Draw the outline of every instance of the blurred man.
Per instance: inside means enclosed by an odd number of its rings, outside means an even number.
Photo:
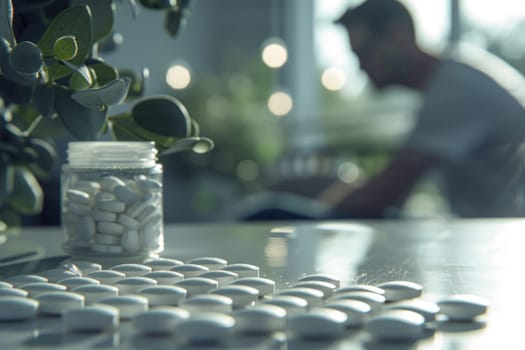
[[[363,186],[353,191],[337,204],[333,215],[339,217],[384,217],[390,208],[400,208],[417,182],[431,169],[441,177],[444,193],[454,214],[465,217],[521,216],[525,214],[522,203],[525,199],[522,189],[525,180],[521,171],[525,158],[519,148],[525,139],[525,112],[520,95],[525,85],[522,78],[507,66],[494,66],[485,62],[479,67],[452,57],[437,57],[422,50],[417,44],[413,20],[405,7],[395,0],[369,0],[356,7],[346,11],[338,21],[347,31],[352,49],[359,60],[361,69],[367,73],[372,83],[379,89],[395,85],[399,85],[421,91],[424,95],[424,104],[418,113],[416,125],[384,171],[373,178]],[[490,67],[496,74],[488,73]]]

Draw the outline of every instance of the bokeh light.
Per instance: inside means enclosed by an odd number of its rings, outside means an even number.
[[[267,65],[272,68],[279,68],[283,66],[286,62],[288,58],[288,52],[286,46],[282,40],[274,38],[267,41],[263,44],[262,57],[263,62]]]
[[[268,108],[273,115],[279,116],[283,116],[288,114],[292,110],[293,106],[293,100],[291,96],[287,93],[282,91],[279,91],[274,93],[269,97],[268,102]]]
[[[345,86],[346,82],[346,73],[341,69],[333,67],[324,70],[321,77],[321,81],[323,86],[328,90],[332,91],[336,91],[340,90]]]
[[[166,76],[166,81],[168,85],[172,88],[177,90],[184,89],[190,84],[191,80],[191,73],[189,69],[185,66],[181,64],[175,64],[170,67],[167,71]]]

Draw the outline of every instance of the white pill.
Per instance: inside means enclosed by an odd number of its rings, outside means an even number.
[[[316,307],[322,305],[324,296],[323,292],[316,289],[310,288],[296,287],[298,288],[290,288],[279,291],[278,295],[285,295],[298,297],[306,300],[308,304],[308,308]]]
[[[126,274],[122,272],[114,270],[99,270],[101,271],[96,271],[88,274],[87,277],[89,277],[98,280],[100,283],[105,284],[113,284],[119,280],[127,276],[126,275]]]
[[[101,233],[97,233],[94,237],[94,241],[98,244],[107,245],[120,245],[121,243],[121,238],[119,235],[105,234]]]
[[[128,205],[130,205],[136,202],[140,199],[140,197],[139,193],[138,193],[128,186],[124,185],[118,185],[114,187],[113,192],[116,198],[122,202]]]
[[[85,304],[91,304],[95,303],[100,300],[108,297],[117,296],[118,294],[118,288],[108,285],[100,284],[102,285],[86,285],[74,288],[70,291],[81,294],[85,297]]]
[[[174,306],[178,305],[187,295],[187,290],[181,287],[163,285],[161,286],[154,286],[143,288],[137,291],[137,294],[141,295],[147,298],[151,307],[156,306],[163,306],[161,305]]]
[[[334,291],[334,294],[340,294],[350,292],[369,292],[377,294],[384,296],[386,292],[382,289],[378,287],[370,285],[362,284],[354,284],[352,285],[351,285],[339,288]]]
[[[96,200],[96,205],[97,209],[104,211],[106,211],[116,213],[121,213],[125,211],[126,207],[125,203],[122,202],[117,200],[98,200],[97,202]]]
[[[113,306],[119,310],[119,316],[121,320],[126,319],[131,319],[136,315],[147,310],[148,310],[148,299],[143,296],[135,295],[123,295],[119,296],[115,296],[102,299],[98,301],[96,305],[101,304]]]
[[[131,217],[125,214],[120,214],[118,217],[117,221],[121,224],[128,229],[135,230],[139,227],[140,223],[138,221]]]
[[[123,252],[123,248],[120,246],[114,245],[94,244],[91,247],[93,251],[106,254],[119,254]]]
[[[346,327],[358,327],[362,325],[370,314],[372,309],[367,303],[361,301],[348,299],[346,300],[340,300],[329,302],[324,305],[325,307],[335,309],[345,313],[347,316]]]
[[[259,291],[259,297],[266,295],[275,293],[275,282],[269,279],[260,277],[247,277],[245,278],[241,278],[236,280],[231,283],[237,285],[244,285],[252,287]]]
[[[388,310],[370,319],[365,325],[366,330],[374,337],[383,340],[414,340],[422,337],[424,333],[424,317],[416,312],[405,310]]]
[[[93,278],[85,277],[70,277],[65,279],[58,281],[59,284],[63,285],[68,289],[72,289],[80,286],[94,284],[99,284],[101,283],[97,280]]]
[[[111,269],[111,270],[118,271],[123,273],[128,277],[138,276],[142,276],[152,271],[151,267],[144,265],[140,264],[126,263],[127,264],[122,264],[114,265]]]
[[[48,279],[42,276],[31,274],[24,274],[22,275],[16,275],[8,278],[5,280],[13,285],[13,286],[18,287],[28,284],[35,283],[43,282],[47,282],[49,280]]]
[[[74,265],[81,271],[83,275],[96,271],[99,271],[103,268],[100,264],[88,261],[78,260],[68,260],[64,261],[70,263]]]
[[[145,208],[144,209],[136,218],[142,224],[148,221],[154,216],[159,214],[159,211],[156,206],[152,204]]]
[[[38,273],[41,276],[45,277],[50,282],[56,282],[63,279],[73,277],[79,277],[80,275],[80,271],[76,272],[69,270],[58,268],[54,269],[50,269],[42,271]]]
[[[99,181],[100,187],[103,191],[112,192],[116,186],[123,186],[125,185],[124,181],[123,181],[117,177],[113,176],[106,176]]]
[[[72,213],[78,216],[83,216],[90,215],[91,211],[91,206],[87,204],[83,204],[71,202],[67,202],[66,207],[67,211]]]
[[[140,239],[138,231],[134,230],[127,230],[122,234],[121,243],[123,250],[129,253],[137,253],[141,248],[141,239]]]
[[[230,271],[220,270],[210,270],[212,271],[205,272],[201,275],[200,276],[200,277],[209,278],[216,280],[218,283],[219,287],[221,287],[229,284],[235,280],[238,279],[238,274]]]
[[[239,285],[227,285],[229,286],[220,287],[216,289],[210,291],[211,294],[216,294],[225,296],[231,298],[233,303],[233,308],[240,308],[248,306],[253,304],[258,298],[259,291],[252,287],[245,286]]]
[[[237,264],[230,264],[224,267],[223,270],[229,271],[237,273],[239,278],[250,277],[259,277],[259,267],[249,264],[239,263]]]
[[[67,311],[75,308],[79,308],[84,306],[85,302],[85,297],[78,293],[63,291],[56,291],[54,292],[48,292],[40,295],[35,298],[39,301],[39,313],[43,314],[56,315],[61,315]]]
[[[72,226],[77,222],[78,218],[78,216],[71,212],[67,211],[62,213],[62,217],[61,217],[63,225]]]
[[[0,321],[16,321],[25,320],[33,317],[37,314],[39,302],[36,300],[28,298],[16,296],[8,296],[0,298]]]
[[[324,298],[327,298],[331,296],[336,288],[336,285],[328,282],[310,280],[312,281],[301,281],[296,283],[292,285],[292,288],[309,288],[318,290],[322,292],[324,296]]]
[[[228,314],[232,312],[233,302],[231,298],[222,295],[214,294],[202,294],[181,301],[180,306],[181,307],[187,310],[192,314],[199,312],[212,312],[223,313]]]
[[[356,300],[364,302],[368,304],[372,309],[372,313],[381,309],[385,302],[385,297],[381,295],[375,293],[363,291],[352,292],[340,293],[334,294],[328,301],[343,300],[347,299],[352,300]]]
[[[161,225],[160,216],[152,218],[149,222],[144,224],[140,232],[144,245],[149,249],[153,249],[157,246],[159,238],[161,234]]]
[[[183,274],[185,278],[196,277],[209,270],[210,269],[204,266],[193,264],[184,264],[182,265],[178,265],[171,268],[170,271],[172,271],[177,272]]]
[[[440,313],[444,314],[449,320],[470,320],[487,312],[490,303],[487,299],[475,295],[465,294],[455,294],[439,301],[438,304],[440,308]]]
[[[147,287],[154,286],[158,283],[153,279],[140,276],[135,276],[131,277],[126,277],[116,282],[115,285],[119,290],[119,295],[135,293],[141,289]]]
[[[154,271],[159,270],[169,270],[174,267],[177,266],[183,265],[183,262],[180,260],[168,258],[161,258],[157,259],[145,262],[144,265],[150,266]]]
[[[3,288],[12,288],[13,286],[12,284],[4,281],[0,281],[0,289]]]
[[[95,227],[95,222],[93,218],[89,216],[83,216],[79,218],[78,218],[76,222],[74,227],[74,231],[76,236],[81,239],[88,240],[92,239],[93,235],[94,235],[96,226]]]
[[[190,297],[200,294],[204,294],[218,287],[218,282],[214,280],[206,278],[196,277],[191,277],[177,282],[173,285],[183,288],[187,290],[187,296]]]
[[[341,287],[340,286],[340,280],[336,278],[329,275],[323,274],[311,274],[302,277],[298,279],[299,282],[308,281],[318,281],[325,282],[333,284],[337,288]]]
[[[136,182],[137,186],[144,192],[146,193],[151,192],[160,192],[162,188],[162,184],[158,181],[150,179],[137,179]]]
[[[66,199],[71,202],[81,204],[90,205],[91,201],[90,195],[88,193],[78,190],[72,189],[68,189],[66,192]]]
[[[122,234],[125,230],[125,228],[123,225],[113,222],[99,222],[96,224],[96,228],[99,233],[105,234],[118,235]]]
[[[102,191],[98,191],[93,197],[94,202],[96,203],[100,201],[103,201],[114,200],[117,198],[111,193]]]
[[[17,288],[11,287],[13,288],[0,288],[0,297],[16,296],[19,297],[27,297],[29,293],[25,290]]]
[[[329,308],[320,308],[315,308],[306,313],[292,315],[292,316],[288,318],[288,329],[297,336],[304,339],[328,339],[339,338],[344,334],[347,318],[346,314],[337,310]]]
[[[208,312],[210,313],[199,313],[192,315],[187,319],[182,321],[176,325],[175,332],[186,340],[187,342],[195,344],[200,344],[219,343],[225,340],[232,332],[235,322],[234,317],[225,314]]]
[[[88,194],[92,195],[99,191],[100,187],[100,186],[97,182],[91,181],[80,180],[80,181],[75,182],[72,187],[72,189],[77,190],[88,193]]]
[[[439,306],[436,303],[419,299],[411,299],[409,300],[405,300],[387,305],[388,309],[399,309],[413,311],[420,314],[424,317],[426,322],[434,321],[436,317],[440,310]]]
[[[308,303],[305,299],[299,297],[286,295],[277,295],[269,299],[263,301],[263,304],[266,304],[278,306],[286,310],[288,317],[295,314],[302,313],[307,311]]]
[[[199,258],[194,258],[187,261],[186,263],[189,264],[195,264],[207,267],[211,270],[215,270],[225,268],[223,267],[227,266],[227,261],[224,259],[216,257],[197,257]]]
[[[91,305],[67,311],[63,316],[63,321],[67,329],[67,330],[77,332],[112,331],[119,325],[119,310],[112,306],[100,304],[98,305]]]
[[[161,307],[163,308],[158,308],[141,313],[135,316],[132,321],[138,332],[143,334],[160,335],[173,333],[176,327],[180,322],[189,318],[189,311],[175,307]]]
[[[143,210],[161,198],[155,194],[151,193],[149,193],[144,197],[142,201],[137,202],[129,207],[126,211],[126,214],[131,217],[135,218],[140,214],[141,214]]]
[[[259,304],[252,307],[240,310],[233,315],[235,319],[235,330],[240,333],[251,334],[258,334],[262,335],[280,331],[283,331],[286,327],[286,319],[287,313],[285,309],[278,306],[266,304]]]
[[[60,284],[54,283],[47,283],[37,282],[39,283],[34,283],[22,286],[21,289],[25,290],[28,292],[28,296],[31,297],[35,297],[39,295],[47,292],[58,291],[66,291],[66,287]]]
[[[423,287],[416,283],[408,281],[389,281],[382,283],[377,286],[385,291],[385,297],[387,302],[403,300],[415,298],[422,296]]]
[[[92,218],[97,221],[108,222],[116,222],[117,218],[117,214],[113,212],[97,210],[94,210],[92,214]]]
[[[173,271],[167,271],[159,270],[157,271],[153,271],[148,273],[144,275],[144,277],[151,278],[155,280],[156,280],[159,285],[171,285],[175,283],[184,279],[184,275],[181,274]]]

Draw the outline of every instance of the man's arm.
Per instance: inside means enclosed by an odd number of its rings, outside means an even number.
[[[436,162],[436,158],[432,156],[410,148],[403,148],[396,153],[391,161],[384,170],[360,187],[352,191],[336,204],[334,210],[337,216],[344,217],[382,217],[386,209],[400,204],[407,198],[410,192],[426,170]]]

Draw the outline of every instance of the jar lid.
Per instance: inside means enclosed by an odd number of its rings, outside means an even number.
[[[156,165],[157,153],[154,142],[134,142],[112,141],[98,141],[92,142],[78,141],[69,143],[67,152],[69,165],[73,167],[150,167]]]

